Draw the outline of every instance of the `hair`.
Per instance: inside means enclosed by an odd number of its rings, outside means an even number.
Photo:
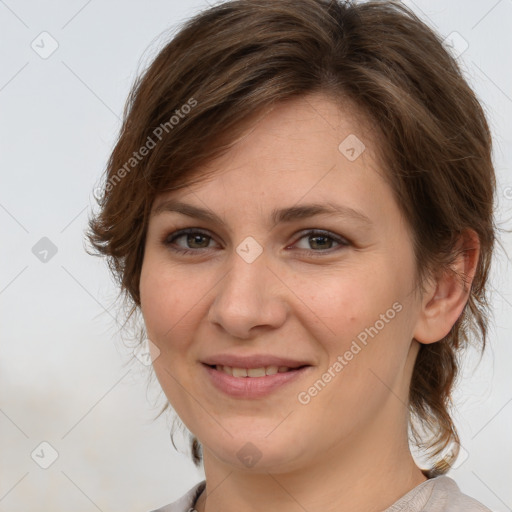
[[[380,133],[379,155],[397,203],[411,230],[417,273],[416,290],[423,290],[426,280],[440,272],[451,272],[453,262],[461,254],[457,242],[468,229],[476,231],[480,246],[478,262],[465,307],[448,334],[438,342],[420,345],[409,387],[410,439],[429,453],[431,475],[446,473],[456,456],[461,442],[450,414],[452,389],[458,372],[459,353],[471,343],[470,334],[474,334],[477,346],[484,350],[487,339],[489,307],[487,282],[495,239],[493,212],[496,185],[491,153],[491,134],[482,106],[467,83],[455,58],[444,48],[442,39],[412,12],[398,1],[357,3],[334,0],[234,0],[207,9],[187,21],[135,81],[126,103],[121,130],[105,171],[101,197],[97,198],[99,210],[89,221],[87,235],[95,254],[106,256],[111,271],[131,307],[128,318],[140,307],[139,284],[149,215],[155,196],[165,191],[176,190],[206,178],[205,171],[197,172],[199,167],[226,152],[252,119],[277,103],[315,93],[325,94],[341,106],[350,102]],[[202,462],[201,444],[192,436],[192,459],[197,466]],[[439,457],[452,445],[452,456]]]

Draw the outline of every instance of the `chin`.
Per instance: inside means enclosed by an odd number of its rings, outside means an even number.
[[[238,470],[244,470],[255,473],[277,473],[290,471],[299,465],[299,461],[305,455],[297,452],[297,443],[293,442],[294,436],[288,433],[283,440],[276,435],[273,440],[270,438],[276,434],[272,433],[269,437],[248,434],[243,436],[225,437],[224,443],[219,444],[219,438],[215,439],[213,444],[208,444],[208,451],[225,464],[234,467]],[[269,429],[264,435],[268,435]]]

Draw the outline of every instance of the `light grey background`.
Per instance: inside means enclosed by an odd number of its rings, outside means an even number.
[[[187,443],[181,442],[182,454],[176,452],[169,441],[169,421],[163,416],[152,423],[162,401],[157,384],[146,390],[147,369],[124,345],[116,320],[115,289],[104,262],[85,254],[82,237],[93,202],[93,194],[117,135],[125,99],[136,75],[184,19],[208,6],[205,0],[102,1],[97,0],[43,1],[0,0],[0,111],[1,185],[0,192],[1,254],[0,279],[1,334],[0,381],[0,511],[147,511],[177,498],[203,477],[186,455]],[[456,395],[457,419],[465,454],[450,474],[466,492],[496,511],[512,510],[512,400],[511,371],[512,293],[509,264],[500,248],[492,277],[494,317],[491,327],[489,349],[479,365],[476,353],[470,354]],[[512,65],[512,1],[416,0],[405,2],[448,40],[460,55],[467,77],[485,106],[495,136],[495,160],[499,183],[499,222],[509,230],[512,207]],[[45,254],[37,244],[44,236],[51,240],[58,252]],[[501,241],[510,255],[511,235],[504,235]],[[59,456],[46,470],[39,466],[50,463],[54,449]],[[53,44],[59,47],[48,56]]]

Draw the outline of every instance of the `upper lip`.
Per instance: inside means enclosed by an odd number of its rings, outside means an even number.
[[[220,354],[203,359],[202,363],[212,366],[218,365],[239,368],[247,368],[245,369],[258,368],[272,366],[295,368],[311,365],[306,361],[295,360],[288,358],[262,354],[258,354],[247,356],[239,356],[231,354]]]

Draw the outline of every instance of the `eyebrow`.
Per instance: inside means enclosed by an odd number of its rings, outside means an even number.
[[[358,221],[363,224],[369,227],[374,223],[363,213],[350,207],[329,202],[325,203],[315,203],[273,210],[270,217],[271,221],[275,224],[282,223],[289,223],[294,221],[312,217],[318,215],[331,215]],[[153,217],[161,214],[165,212],[174,212],[204,221],[210,221],[225,226],[225,222],[218,216],[210,210],[202,208],[175,200],[170,199],[164,201],[155,208],[151,215]]]

